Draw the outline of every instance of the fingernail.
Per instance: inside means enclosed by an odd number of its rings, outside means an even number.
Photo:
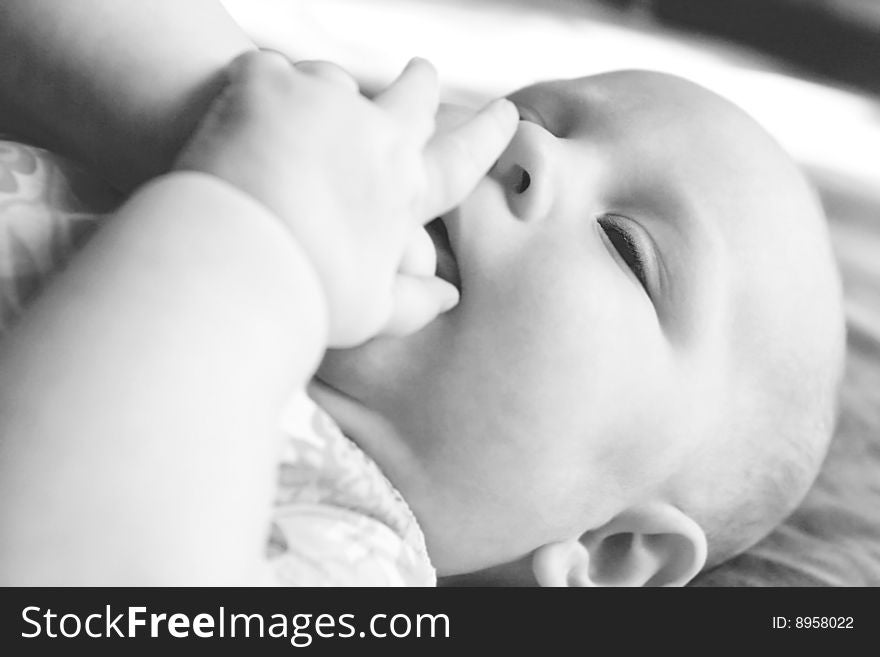
[[[443,313],[447,312],[456,306],[461,298],[458,291],[453,285],[446,285],[441,299],[439,313]]]
[[[420,64],[421,68],[425,70],[429,75],[433,79],[437,82],[439,82],[440,75],[436,67],[431,60],[422,57],[418,57],[417,60]]]
[[[519,112],[515,104],[507,98],[497,98],[489,104],[489,110],[501,113],[506,113],[517,118],[519,117]]]

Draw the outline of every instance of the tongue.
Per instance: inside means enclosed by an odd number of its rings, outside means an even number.
[[[426,229],[434,244],[437,254],[437,261],[436,276],[450,283],[460,290],[461,284],[457,262],[453,253],[449,239],[448,233],[444,223],[438,218],[427,224]]]

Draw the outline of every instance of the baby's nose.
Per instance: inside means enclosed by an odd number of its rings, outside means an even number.
[[[552,175],[554,145],[555,137],[539,126],[528,122],[522,122],[519,127],[515,136],[492,170],[491,175],[501,184],[511,211],[516,218],[526,222],[543,218],[550,209],[553,200]]]

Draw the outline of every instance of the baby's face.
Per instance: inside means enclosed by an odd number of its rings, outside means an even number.
[[[378,412],[393,427],[392,437],[363,443],[410,502],[425,529],[429,548],[441,574],[471,570],[523,556],[541,544],[578,535],[590,523],[604,522],[620,502],[663,489],[716,424],[739,359],[755,357],[761,342],[750,318],[775,302],[780,284],[773,280],[774,259],[766,240],[790,249],[778,218],[795,212],[787,190],[800,181],[780,160],[771,141],[730,105],[692,84],[660,74],[624,72],[531,86],[512,95],[523,117],[516,136],[496,166],[461,206],[443,218],[452,253],[439,240],[439,275],[460,282],[461,303],[418,333],[405,339],[379,339],[357,349],[329,353],[319,372],[320,379]],[[465,109],[447,108],[442,119],[454,121]]]

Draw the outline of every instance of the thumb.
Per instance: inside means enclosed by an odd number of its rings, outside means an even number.
[[[392,311],[388,321],[379,334],[389,336],[405,336],[416,332],[431,322],[439,315],[453,308],[459,302],[459,292],[453,285],[434,276],[416,276],[399,273],[395,280],[393,292]]]

